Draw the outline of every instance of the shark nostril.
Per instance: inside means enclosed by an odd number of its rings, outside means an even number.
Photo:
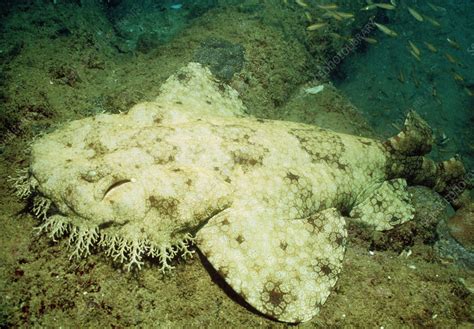
[[[116,181],[114,183],[110,185],[104,193],[103,198],[104,200],[109,194],[110,196],[111,192],[115,190],[121,186],[125,184],[130,183],[134,181],[133,179],[124,179]]]

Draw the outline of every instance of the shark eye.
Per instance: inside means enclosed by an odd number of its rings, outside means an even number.
[[[123,179],[115,182],[108,187],[104,193],[103,198],[104,199],[109,195],[115,190],[121,186],[125,184],[130,183],[134,181],[134,179]]]
[[[82,174],[81,177],[88,182],[95,182],[100,178],[97,172],[98,171],[92,170],[88,170],[88,171]]]
[[[110,169],[105,166],[92,166],[90,167],[86,167],[81,173],[81,178],[90,183],[94,183],[97,182],[107,175],[110,171]]]

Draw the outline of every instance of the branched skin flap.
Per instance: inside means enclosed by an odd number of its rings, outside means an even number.
[[[129,269],[143,266],[145,255],[159,258],[162,272],[171,269],[174,256],[191,256],[190,244],[195,243],[232,288],[257,310],[277,320],[288,322],[301,322],[311,319],[328,297],[341,270],[347,233],[343,213],[383,231],[413,218],[413,212],[404,178],[442,187],[445,179],[454,179],[420,155],[408,154],[413,150],[427,150],[418,135],[429,133],[418,117],[413,116],[404,134],[385,143],[360,137],[342,134],[300,123],[256,119],[247,115],[236,91],[216,81],[208,70],[192,62],[162,85],[160,96],[154,101],[136,105],[126,114],[104,114],[71,122],[60,129],[39,139],[33,144],[29,178],[21,177],[16,182],[20,196],[28,196],[33,189],[36,198],[34,212],[45,220],[39,228],[54,239],[68,233],[73,256],[86,256],[94,245],[103,246],[106,254]]]

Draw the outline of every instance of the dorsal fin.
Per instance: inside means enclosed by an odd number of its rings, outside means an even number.
[[[194,112],[199,116],[243,116],[245,108],[242,102],[239,98],[238,92],[226,84],[218,81],[212,74],[209,69],[198,63],[191,62],[187,66],[182,68],[175,74],[169,77],[165,83],[161,86],[159,95],[155,101],[160,104],[166,107],[170,106],[183,108],[186,111]]]
[[[240,117],[245,116],[246,109],[239,97],[238,92],[229,86],[216,80],[209,70],[198,63],[191,62],[167,79],[165,83],[161,86],[159,95],[153,102],[143,102],[135,105],[128,113],[132,120],[138,124],[144,125],[149,124],[176,124],[194,121],[206,118],[210,121],[212,118],[227,117]]]

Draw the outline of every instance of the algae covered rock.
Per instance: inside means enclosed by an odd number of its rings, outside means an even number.
[[[457,211],[457,213],[448,220],[448,226],[450,234],[454,239],[470,252],[474,252],[474,203],[469,206],[461,209]]]
[[[315,316],[328,297],[341,271],[347,233],[344,215],[380,230],[388,230],[413,218],[415,212],[406,183],[427,185],[441,192],[465,172],[458,160],[450,160],[440,165],[423,156],[431,147],[431,130],[416,113],[409,113],[404,130],[399,135],[384,142],[335,132],[300,123],[258,119],[247,115],[236,91],[215,79],[209,70],[196,63],[191,63],[167,80],[155,101],[137,104],[127,113],[99,115],[71,122],[34,142],[31,151],[31,164],[27,173],[16,181],[19,195],[33,197],[33,212],[44,220],[41,229],[54,239],[68,233],[73,256],[85,256],[97,245],[105,249],[107,255],[131,268],[142,267],[145,257],[157,258],[162,271],[171,270],[175,256],[189,256],[193,242],[226,282],[253,307],[267,316],[286,322],[304,322]]]
[[[242,70],[244,62],[244,49],[241,45],[232,43],[223,39],[213,38],[208,38],[202,42],[199,48],[195,52],[194,57],[194,61],[200,63],[205,66],[208,66],[212,73],[219,79],[223,81],[230,81],[234,75]]]

